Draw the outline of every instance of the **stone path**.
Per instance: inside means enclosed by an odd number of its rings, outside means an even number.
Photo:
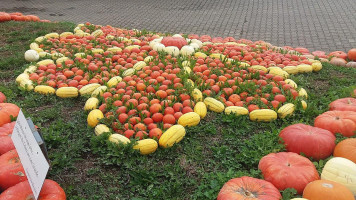
[[[91,0],[63,0],[59,1],[41,0],[0,0],[0,11],[11,12],[20,12],[37,15],[41,18],[56,21],[71,21],[76,23],[89,22],[96,24],[120,27],[152,30],[161,32],[207,34],[213,36],[244,38],[252,40],[264,40],[276,45],[282,46],[287,45],[295,47],[300,46],[315,50],[333,51],[338,50],[346,51],[356,46],[356,0],[350,0],[178,0],[107,0],[103,1]]]

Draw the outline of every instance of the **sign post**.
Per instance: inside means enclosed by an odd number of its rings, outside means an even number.
[[[37,142],[27,121],[24,115],[20,109],[17,119],[12,135],[12,140],[17,151],[30,185],[35,198],[36,200],[38,197],[40,192],[48,171],[49,169],[49,165],[40,147]]]

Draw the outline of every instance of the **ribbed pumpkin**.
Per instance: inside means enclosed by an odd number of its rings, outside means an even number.
[[[242,115],[248,115],[249,113],[248,109],[244,108],[245,107],[235,106],[230,106],[226,107],[224,112],[226,113],[224,114],[231,115],[229,114]]]
[[[356,98],[341,98],[343,99],[338,99],[330,103],[329,106],[330,110],[348,111],[352,111],[356,112]]]
[[[347,187],[353,194],[354,195],[356,195],[356,164],[353,162],[345,158],[339,157],[334,157],[327,162],[324,167],[321,174],[321,179],[333,181],[341,184]]]
[[[340,133],[345,136],[347,137],[355,135],[356,127],[356,112],[348,111],[328,111],[324,113],[315,118],[314,125],[317,127],[325,129],[330,131],[335,134],[336,133]]]
[[[208,97],[204,99],[204,102],[209,110],[211,110],[211,111],[220,113],[224,111],[225,107],[223,103],[211,97]]]
[[[139,150],[142,155],[145,155],[150,154],[156,151],[158,147],[158,143],[153,139],[145,139],[138,141],[136,145],[132,148],[135,149]]]
[[[35,92],[46,95],[47,94],[55,94],[56,90],[53,87],[44,85],[39,85],[35,87],[34,90]]]
[[[200,121],[200,117],[197,113],[193,112],[189,112],[187,113],[182,115],[178,120],[178,124],[179,124],[185,127],[186,126],[191,127],[189,126],[194,126],[198,125]]]
[[[198,114],[202,120],[206,115],[207,113],[207,108],[205,104],[206,103],[200,102],[198,102],[194,107],[194,112]]]
[[[188,44],[186,40],[187,39],[185,39],[181,37],[164,37],[161,42],[161,43],[167,47],[170,46],[174,46],[178,48],[179,49],[180,49],[184,46]]]
[[[279,108],[277,112],[279,117],[280,118],[284,118],[288,116],[292,115],[295,109],[295,105],[291,103],[288,103],[284,105]]]
[[[267,200],[279,200],[281,197],[281,195],[277,188],[270,183],[264,180],[254,178],[245,176],[241,177],[232,179],[225,183],[221,189],[218,195],[217,200],[256,200],[260,199]]]
[[[68,98],[77,97],[78,95],[78,89],[74,87],[62,87],[57,89],[56,94],[59,97],[64,98]]]
[[[15,118],[17,117],[20,110],[20,109],[17,105],[10,103],[0,103],[0,126],[2,126],[7,123],[9,123],[11,122],[11,118]]]
[[[97,109],[93,109],[95,110],[92,110],[89,114],[87,118],[88,125],[91,127],[95,127],[99,122],[100,119],[104,118],[104,116],[101,110]]]
[[[308,159],[295,153],[291,152],[282,152],[278,153],[271,153],[265,156],[260,160],[258,168],[261,170],[265,180],[270,182],[280,190],[283,190],[287,188],[293,188],[297,190],[298,194],[302,194],[303,190],[308,183],[319,179],[319,175],[315,167],[312,162]]]
[[[337,144],[334,150],[334,151],[333,155],[336,157],[341,157],[346,158],[356,163],[356,138],[349,138],[347,139],[346,139]]]
[[[297,154],[303,153],[307,156],[313,158],[317,160],[324,159],[331,155],[335,146],[335,142],[336,138],[330,131],[323,129],[303,124],[295,124],[287,127],[282,130],[279,135],[283,140],[286,147],[287,151],[292,152],[299,153]]]
[[[331,59],[330,64],[337,66],[345,66],[347,63],[347,61],[342,58],[337,58],[335,57]]]
[[[171,127],[163,133],[159,140],[159,145],[164,148],[168,148],[173,146],[176,143],[180,142],[184,137],[186,133],[185,128],[181,125],[175,125]]]
[[[130,69],[125,70],[122,74],[123,77],[130,76],[132,76],[135,72],[136,71],[132,68],[128,68]]]
[[[89,84],[82,87],[79,91],[80,95],[91,95],[94,90],[101,86],[100,84],[96,83],[91,83],[93,84]]]
[[[355,200],[355,199],[351,191],[346,187],[338,183],[333,181],[323,180],[317,180],[308,184],[305,188],[303,192],[303,197],[308,199],[311,200]]]
[[[24,168],[23,168],[21,163],[19,162],[17,163],[9,163],[0,167],[0,189],[4,190],[23,181],[27,180],[27,178],[25,174]]]
[[[256,121],[269,122],[274,120],[277,119],[277,114],[274,110],[268,109],[256,109],[258,110],[253,110],[249,115],[251,121]]]

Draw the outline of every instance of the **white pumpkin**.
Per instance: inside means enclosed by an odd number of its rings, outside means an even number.
[[[33,50],[27,50],[24,55],[26,61],[30,62],[34,62],[38,60],[39,59],[39,55],[37,51]]]
[[[171,37],[179,37],[183,38],[184,37],[179,34],[176,34]]]
[[[187,46],[183,46],[180,51],[182,55],[187,56],[192,55],[195,51],[195,50],[192,46],[186,45]]]
[[[353,162],[345,158],[339,157],[334,157],[327,162],[324,167],[321,174],[321,179],[333,181],[341,184],[345,186],[350,189],[351,192],[355,195],[356,195],[356,164]]]
[[[179,55],[179,51],[178,47],[174,46],[169,46],[165,48],[164,51],[173,56],[178,56]]]
[[[161,51],[165,50],[165,45],[164,45],[160,43],[157,43],[151,48],[156,51]]]
[[[192,43],[189,45],[193,48],[195,49],[193,50],[196,50],[200,48],[198,44],[196,43]]]
[[[203,45],[203,44],[200,40],[196,39],[192,39],[191,42],[192,43],[194,43],[198,45],[200,49]]]

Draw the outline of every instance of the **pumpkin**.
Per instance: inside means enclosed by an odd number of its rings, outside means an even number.
[[[90,127],[94,127],[98,124],[100,119],[104,118],[104,116],[101,110],[97,109],[95,109],[91,111],[88,115],[87,120],[88,124]]]
[[[0,155],[1,155],[11,150],[15,149],[15,147],[10,136],[0,136]]]
[[[194,112],[198,114],[202,120],[206,115],[207,113],[207,108],[205,104],[206,103],[200,102],[198,102],[194,107]]]
[[[349,60],[356,61],[356,48],[351,49],[349,50],[347,55]]]
[[[195,126],[199,124],[200,120],[200,115],[195,112],[190,112],[183,114],[178,120],[178,124],[182,125],[184,127],[189,126],[187,127],[194,126]]]
[[[169,46],[165,47],[164,51],[169,54],[173,56],[179,56],[179,48],[175,46]]]
[[[346,66],[347,63],[346,60],[342,59],[344,58],[339,58],[335,57],[331,59],[330,64],[338,66]]]
[[[4,124],[4,125],[0,127],[0,136],[10,136],[8,135],[12,134],[14,126],[15,126],[16,122],[15,121],[10,123]]]
[[[312,55],[317,56],[319,58],[327,58],[326,53],[323,51],[316,51],[312,52]]]
[[[346,139],[337,144],[334,150],[334,151],[333,155],[336,157],[341,157],[346,158],[356,163],[356,138],[349,138],[347,139]]]
[[[185,39],[181,37],[164,37],[161,42],[161,43],[167,47],[170,46],[174,46],[180,49],[184,46],[188,44],[186,40],[187,39]]]
[[[351,61],[347,63],[346,66],[346,67],[355,68],[356,68],[356,62],[352,61]]]
[[[247,199],[256,200],[260,199],[267,200],[278,200],[281,198],[281,194],[275,186],[268,182],[264,180],[254,178],[246,176],[242,176],[244,177],[236,178],[232,179],[225,183],[221,189],[218,195],[217,200],[249,200]]]
[[[28,181],[23,181],[9,188],[3,192],[0,196],[0,200],[25,200],[34,199],[32,190]],[[47,179],[44,182],[38,198],[38,199],[43,200],[66,200],[66,195],[64,191],[59,185],[59,184],[54,181]]]
[[[258,168],[261,170],[265,180],[270,182],[280,190],[283,190],[287,188],[293,188],[297,190],[298,194],[302,194],[303,190],[308,183],[319,179],[319,175],[315,167],[312,162],[308,159],[295,153],[291,152],[282,152],[278,153],[271,153],[265,156],[260,160]]]
[[[224,111],[225,107],[223,103],[211,97],[208,97],[204,99],[204,102],[209,110],[211,110],[211,111],[220,113]]]
[[[93,91],[97,88],[101,86],[100,84],[96,83],[91,83],[93,84],[89,84],[82,87],[79,91],[80,95],[91,95]]]
[[[24,55],[26,61],[30,62],[34,62],[38,60],[39,59],[39,55],[37,51],[30,49],[32,50],[27,50]]]
[[[269,122],[274,120],[277,119],[277,114],[274,110],[268,109],[256,109],[258,110],[253,110],[249,115],[251,121],[256,121]]]
[[[11,118],[13,118],[17,117],[20,110],[20,109],[17,105],[10,103],[0,103],[0,126],[2,126],[7,123],[9,123],[11,122]]]
[[[186,45],[187,46],[183,46],[180,51],[180,53],[184,56],[189,56],[193,54],[195,50],[192,46]]]
[[[0,158],[0,167],[10,165],[14,165],[18,163],[21,163],[17,152],[16,150],[11,150],[7,152],[6,153],[1,155]]]
[[[27,180],[24,169],[21,163],[7,163],[9,164],[5,164],[0,167],[0,189],[2,189],[4,190],[23,181]]]
[[[330,131],[323,129],[303,124],[295,124],[287,127],[282,130],[279,135],[283,140],[286,147],[287,151],[296,153],[301,154],[299,153],[304,153],[307,157],[311,157],[317,160],[324,159],[330,156],[334,150],[336,138]]]
[[[0,22],[10,21],[11,20],[11,16],[7,13],[4,12],[0,12]]]
[[[153,139],[145,139],[138,141],[136,145],[132,147],[134,148],[133,149],[139,150],[142,155],[145,155],[150,154],[156,151],[158,147],[158,143]]]
[[[347,54],[345,52],[341,51],[335,51],[333,52],[332,52],[327,56],[331,57],[335,57],[345,59],[347,58]]]
[[[186,133],[185,128],[181,125],[174,125],[171,127],[163,133],[159,140],[159,145],[164,148],[168,148],[173,146],[176,143],[180,142],[184,137]]]
[[[333,181],[323,180],[317,180],[308,184],[305,188],[303,192],[303,197],[312,200],[355,200],[355,199],[351,191],[346,187],[338,183]]]
[[[316,117],[316,118],[314,122],[314,126],[331,131],[333,133],[340,133],[345,136],[348,137],[355,135],[356,127],[356,112],[348,111],[328,111]]]
[[[321,179],[333,181],[341,184],[347,187],[353,194],[354,195],[356,195],[356,164],[353,162],[345,158],[339,157],[335,157],[326,162],[321,174]]]
[[[2,103],[6,102],[6,97],[1,91],[0,93],[0,103]]]
[[[356,112],[356,98],[341,98],[343,99],[338,99],[330,103],[329,106],[330,109],[328,110],[333,110],[348,111],[352,111]]]
[[[59,97],[64,98],[68,98],[77,97],[78,95],[78,89],[75,87],[62,87],[57,89],[56,94]]]

